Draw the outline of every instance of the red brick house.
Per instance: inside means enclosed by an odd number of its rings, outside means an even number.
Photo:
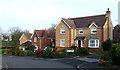
[[[113,39],[115,42],[119,42],[120,44],[120,39],[119,41],[120,35],[119,37],[120,33],[120,25],[116,25],[113,30]]]
[[[40,50],[45,47],[50,46],[54,46],[55,42],[54,44],[55,40],[55,34],[54,30],[48,30],[44,29],[46,30],[35,30],[33,35],[32,38],[32,44],[35,45],[36,49],[36,50]]]
[[[80,48],[85,48],[91,50],[103,50],[102,43],[109,38],[112,40],[113,38],[112,33],[113,29],[112,31],[111,15],[111,10],[110,12],[108,7],[108,11],[107,9],[106,14],[98,15],[88,16],[84,17],[72,18],[62,18],[59,22],[55,27],[54,30],[55,28],[55,48],[58,48],[58,50],[71,47],[72,46],[76,46]]]

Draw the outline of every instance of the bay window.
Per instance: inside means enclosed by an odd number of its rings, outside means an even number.
[[[90,39],[89,42],[89,47],[92,48],[99,48],[99,40],[97,39]]]

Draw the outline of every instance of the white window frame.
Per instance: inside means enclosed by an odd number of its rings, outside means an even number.
[[[37,37],[34,37],[34,42],[37,42]]]
[[[79,34],[83,34],[83,31],[82,29],[80,30],[79,31]],[[80,33],[81,32],[82,30],[82,33]]]
[[[81,40],[81,46],[82,48],[84,44],[84,40]]]
[[[91,39],[89,40],[89,46],[90,48],[99,48],[99,40],[98,39]],[[91,40],[94,40],[95,41],[95,43],[94,42],[95,46],[92,46],[90,45],[91,43],[90,42]],[[98,43],[96,43],[96,41],[98,41]],[[98,45],[97,45],[98,44]]]
[[[61,28],[60,30],[60,34],[66,34],[65,33],[65,28]],[[63,32],[64,30],[64,33]]]
[[[78,40],[76,40],[76,45],[78,48]]]
[[[65,47],[65,39],[61,39],[60,40],[60,47]],[[61,41],[63,40],[64,42]]]
[[[72,43],[74,43],[74,40],[72,40]]]
[[[91,34],[97,34],[97,29],[98,28],[91,28]],[[96,32],[92,32],[95,31],[96,31]]]

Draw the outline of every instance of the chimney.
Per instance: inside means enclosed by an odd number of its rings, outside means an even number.
[[[106,12],[106,13],[108,16],[109,17],[110,17],[111,11],[109,11],[109,7]]]
[[[44,36],[46,39],[47,37],[47,31],[45,27]]]
[[[107,31],[107,38],[113,39],[112,38],[112,36],[111,38],[112,34],[111,36],[112,32],[111,23],[112,25],[111,20],[111,10],[110,12],[109,7],[106,12],[107,22],[108,23],[107,26],[108,26]]]

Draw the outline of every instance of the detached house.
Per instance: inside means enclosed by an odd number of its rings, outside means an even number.
[[[103,41],[107,40],[108,38],[113,39],[112,34],[112,29],[111,16],[111,12],[109,11],[109,7],[108,10],[107,9],[106,14],[98,15],[84,17],[72,18],[62,18],[59,22],[55,27],[54,30],[55,28],[55,48],[59,49],[58,50],[71,47],[72,46],[76,46],[80,48],[85,48],[91,50],[103,50],[103,49],[102,45]]]
[[[31,39],[32,33],[23,33],[19,40],[20,41],[20,45],[29,41],[30,42],[32,42],[32,37]]]
[[[113,39],[115,42],[119,42],[120,44],[120,39],[119,41],[120,35],[120,25],[116,25],[113,30]]]
[[[36,49],[34,50],[40,50],[44,48],[44,47],[53,46],[54,46],[55,42],[54,44],[55,40],[55,34],[54,30],[48,30],[44,29],[46,30],[35,30],[33,35],[32,38],[32,44],[35,45]]]
[[[18,47],[20,48],[18,49],[25,50],[25,47],[29,47],[30,46],[32,42],[32,37],[31,39],[32,33],[23,33],[19,40],[20,41],[20,45]]]

